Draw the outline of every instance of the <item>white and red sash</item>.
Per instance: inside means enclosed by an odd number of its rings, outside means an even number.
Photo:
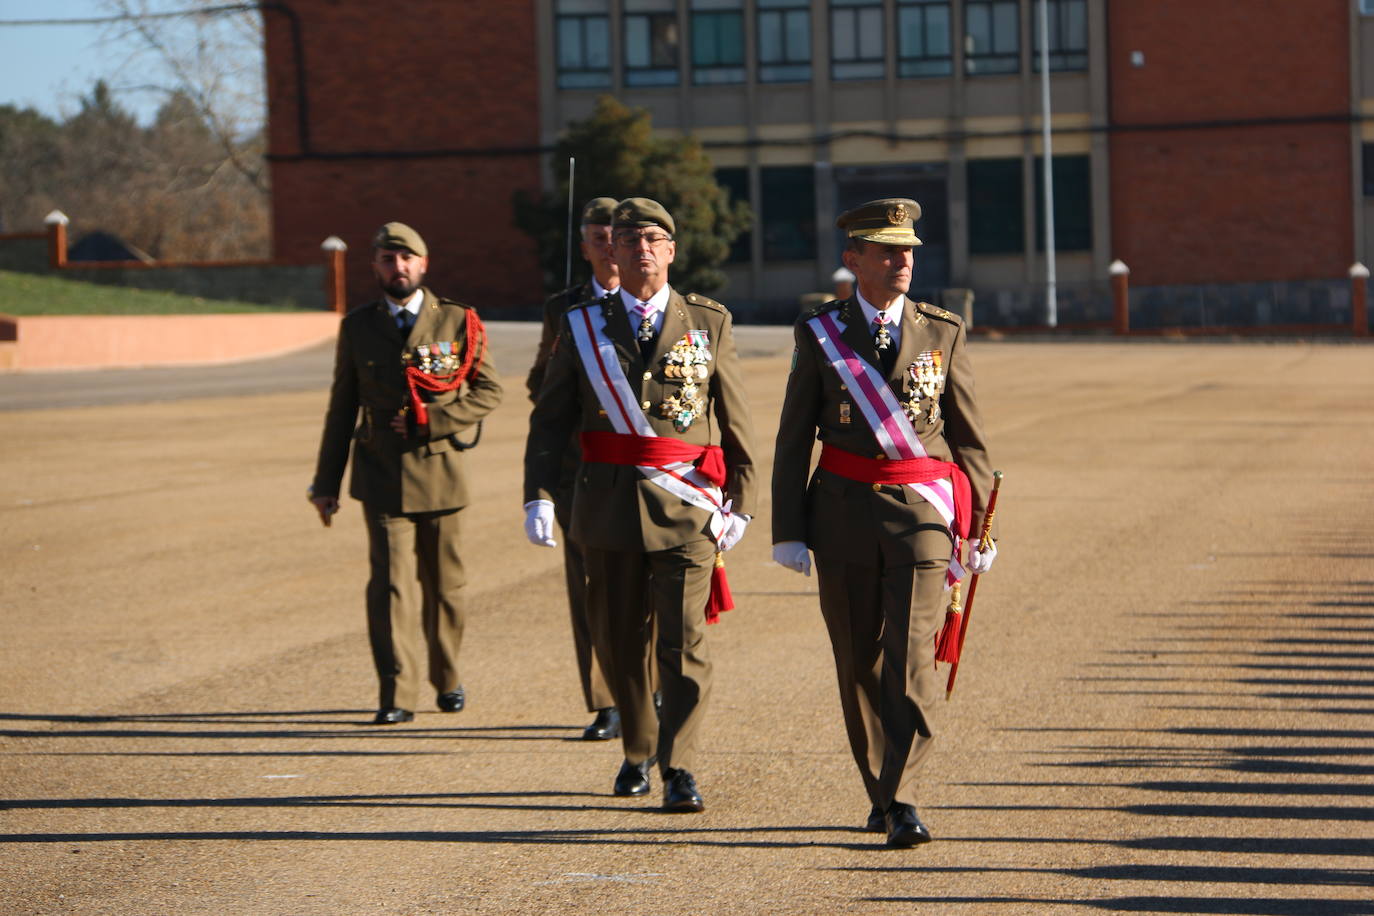
[[[861,357],[841,339],[842,329],[833,312],[826,312],[809,319],[807,323],[828,361],[848,390],[853,394],[860,411],[887,457],[896,460],[927,458],[928,454],[889,385],[873,365]],[[949,527],[955,546],[947,578],[948,584],[964,579],[965,571],[959,561],[960,536],[955,528],[956,510],[955,487],[950,477],[927,482],[903,483],[932,505]]]
[[[622,368],[613,343],[605,332],[605,316],[595,307],[585,307],[573,311],[568,317],[580,360],[599,403],[617,433],[652,439],[657,437],[639,405],[639,399],[631,388]],[[694,506],[710,513],[709,528],[712,538],[718,541],[726,529],[730,506],[725,502],[720,488],[689,461],[672,461],[657,465],[635,465],[648,481]]]

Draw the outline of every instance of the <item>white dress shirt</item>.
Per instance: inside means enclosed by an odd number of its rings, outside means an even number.
[[[665,283],[647,302],[656,307],[651,319],[655,336],[661,330],[664,312],[671,290],[670,285]],[[641,317],[637,309],[642,300],[638,300],[626,291],[622,285],[618,290],[622,301],[625,306],[633,334],[637,336],[641,321]]]
[[[866,320],[868,332],[872,335],[874,328],[874,320],[881,311],[887,316],[887,327],[894,348],[900,348],[902,316],[906,298],[901,296],[898,301],[885,310],[878,309],[870,303],[856,290],[855,295]]]

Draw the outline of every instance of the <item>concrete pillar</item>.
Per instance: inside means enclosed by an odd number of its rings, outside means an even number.
[[[337,236],[330,236],[320,245],[325,254],[326,269],[325,274],[325,285],[326,299],[330,309],[339,314],[347,312],[345,265],[346,243]]]
[[[67,227],[69,220],[67,216],[59,210],[53,210],[46,216],[44,221],[47,228],[49,244],[49,267],[55,270],[64,268],[67,264]]]
[[[1129,333],[1129,268],[1125,263],[1118,259],[1110,264],[1108,270],[1112,289],[1114,322],[1114,333],[1121,335]]]
[[[1369,336],[1368,308],[1367,297],[1367,283],[1370,273],[1369,269],[1359,262],[1357,262],[1348,269],[1351,283],[1352,327],[1354,336],[1361,337]]]

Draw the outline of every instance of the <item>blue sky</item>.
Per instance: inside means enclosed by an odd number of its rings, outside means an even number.
[[[0,0],[0,103],[33,108],[52,117],[62,117],[78,110],[80,97],[89,93],[97,78],[104,78],[115,88],[132,80],[119,72],[135,45],[111,37],[115,30],[107,25],[20,26],[4,24],[17,20],[81,19],[111,15],[109,9],[98,0]],[[161,100],[150,93],[118,93],[116,98],[142,122],[149,123]],[[161,10],[181,10],[193,5],[185,0],[160,0],[154,7]]]

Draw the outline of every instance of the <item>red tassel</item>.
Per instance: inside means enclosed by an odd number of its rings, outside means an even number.
[[[413,385],[410,392],[411,396],[411,405],[415,423],[416,426],[428,426],[428,417],[427,408],[418,391]]]
[[[729,587],[724,562],[723,553],[718,551],[715,555],[715,561],[711,579],[711,586],[705,613],[706,624],[713,624],[718,622],[720,613],[734,609],[734,604]]]
[[[951,608],[947,612],[944,624],[936,639],[935,650],[935,661],[940,662],[953,663],[958,661],[959,655],[958,647],[961,624],[961,614]]]
[[[963,608],[961,602],[961,584],[957,582],[951,588],[951,599],[943,626],[936,638],[935,647],[935,661],[953,664],[959,661],[960,647],[961,615]]]

